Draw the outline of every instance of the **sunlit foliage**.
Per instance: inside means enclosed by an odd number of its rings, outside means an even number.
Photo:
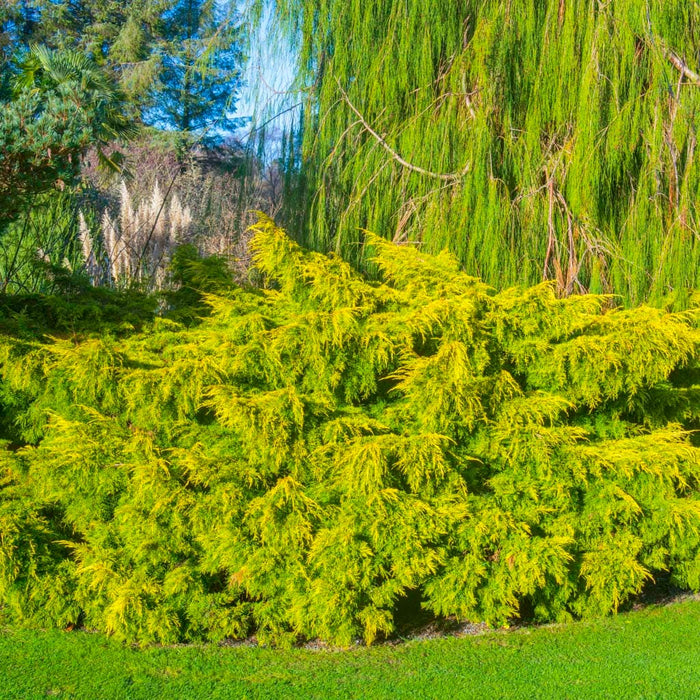
[[[337,257],[305,252],[265,218],[257,226],[252,248],[264,289],[232,288],[205,297],[211,314],[187,327],[161,317],[140,332],[3,338],[0,350],[4,428],[7,438],[0,469],[0,616],[17,623],[45,626],[85,625],[127,640],[169,642],[247,636],[282,644],[314,637],[345,645],[360,637],[369,642],[394,630],[397,606],[406,595],[419,595],[424,607],[439,615],[503,625],[527,608],[541,621],[610,614],[659,572],[668,572],[679,586],[700,590],[700,452],[691,439],[700,407],[697,380],[698,333],[695,312],[671,313],[658,309],[608,310],[604,296],[557,298],[552,284],[497,293],[463,272],[447,252],[435,256],[367,234],[364,244],[382,279],[370,282]]]
[[[499,287],[553,280],[560,294],[613,291],[632,303],[683,294],[699,285],[697,120],[700,103],[700,3],[688,1],[636,0],[459,0],[275,0],[280,28],[298,49],[298,75],[304,109],[300,145],[292,138],[287,153],[291,170],[301,174],[288,205],[289,216],[303,231],[302,240],[318,250],[334,250],[355,261],[361,260],[358,229],[367,228],[397,240],[422,240],[430,252],[449,247],[468,271]]]

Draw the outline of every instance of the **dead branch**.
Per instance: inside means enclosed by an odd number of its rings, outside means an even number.
[[[353,104],[337,79],[336,80],[340,91],[344,99],[350,108],[358,118],[364,128],[397,162],[407,169],[430,178],[439,179],[444,181],[455,182],[463,178],[470,169],[470,163],[466,164],[463,170],[457,173],[438,173],[430,171],[415,165],[407,161],[398,154],[387,142],[382,136],[373,129],[360,112]]]
[[[692,70],[677,54],[670,50],[662,47],[663,54],[667,59],[676,69],[680,71],[683,76],[693,83],[700,86],[700,74]]]

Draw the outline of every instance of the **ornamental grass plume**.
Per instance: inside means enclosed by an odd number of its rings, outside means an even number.
[[[183,206],[176,194],[168,201],[156,180],[151,196],[135,206],[127,185],[123,180],[119,190],[119,214],[114,219],[106,208],[103,213],[101,223],[101,240],[104,256],[100,261],[95,255],[93,245],[81,214],[80,235],[83,252],[84,268],[94,285],[106,278],[112,286],[142,285],[150,290],[167,288],[167,271],[175,246],[188,241],[192,224],[192,217],[189,207]]]

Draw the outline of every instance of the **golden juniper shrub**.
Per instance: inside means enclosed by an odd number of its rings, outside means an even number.
[[[601,297],[558,298],[549,285],[497,293],[464,273],[447,253],[435,257],[367,235],[366,244],[382,280],[368,281],[339,259],[303,251],[268,219],[259,220],[252,245],[265,289],[239,289],[206,298],[211,313],[189,328],[163,318],[126,337],[95,336],[31,342],[2,338],[2,396],[21,395],[25,406],[17,426],[26,444],[6,444],[0,465],[0,611],[9,621],[34,625],[81,624],[127,640],[168,642],[258,635],[259,641],[285,644],[306,637],[344,645],[392,633],[401,598],[419,595],[424,607],[438,615],[503,624],[526,608],[543,621],[613,612],[656,574],[667,571],[679,586],[700,590],[700,452],[692,440],[700,409],[696,316],[648,308],[609,310]]]

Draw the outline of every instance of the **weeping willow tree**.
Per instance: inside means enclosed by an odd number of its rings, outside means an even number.
[[[468,271],[497,286],[553,280],[563,294],[585,291],[620,293],[629,303],[681,294],[698,284],[698,212],[697,115],[700,104],[700,3],[694,0],[670,3],[659,0],[374,0],[275,0],[279,25],[298,48],[298,80],[308,91],[297,148],[287,148],[289,163],[300,164],[304,175],[295,185],[290,218],[304,219],[304,243],[318,249],[339,251],[358,263],[362,254],[360,230],[367,228],[395,241],[420,242],[427,252],[449,247]]]

